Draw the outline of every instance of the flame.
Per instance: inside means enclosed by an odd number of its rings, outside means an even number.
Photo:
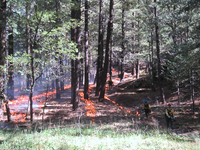
[[[136,116],[140,116],[139,112],[137,110],[136,112]]]
[[[9,100],[8,103],[10,110],[10,115],[14,117],[14,121],[15,123],[20,122],[25,122],[26,114],[27,109],[28,105],[29,97],[28,95],[21,95],[20,97],[15,100]],[[44,104],[44,102],[48,101],[55,96],[56,92],[56,90],[52,90],[54,91],[44,92],[41,94],[33,96],[33,105],[36,104],[38,108],[42,108]],[[64,88],[65,90],[71,88],[71,85],[68,85],[64,86]],[[5,107],[5,103],[4,106],[4,111],[6,111]],[[17,91],[18,91],[18,89],[14,90]],[[20,111],[20,107],[22,108]]]
[[[128,76],[129,75],[124,75],[124,78],[127,78]]]
[[[95,117],[96,116],[96,112],[94,104],[90,99],[84,99],[84,92],[82,91],[80,91],[79,94],[81,97],[80,99],[84,101],[86,104],[85,109],[87,109],[86,116],[88,117]],[[89,94],[92,90],[92,88],[90,84],[89,89]],[[94,118],[92,119],[92,123],[94,123]]]
[[[64,85],[64,90],[71,88],[71,85],[66,85],[65,87]]]
[[[117,70],[113,68],[112,67],[112,72],[115,73],[117,72]]]

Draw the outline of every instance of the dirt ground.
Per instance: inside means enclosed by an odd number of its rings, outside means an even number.
[[[91,90],[88,103],[81,98],[77,111],[72,111],[71,96],[70,88],[65,90],[61,92],[61,99],[57,100],[54,98],[47,101],[45,107],[38,109],[34,110],[34,122],[38,122],[50,125],[52,125],[56,122],[59,122],[60,124],[73,122],[74,123],[78,122],[91,124],[89,123],[103,124],[115,122],[121,122],[132,121],[133,124],[136,120],[139,126],[153,126],[157,128],[166,128],[164,113],[167,106],[165,103],[165,105],[156,100],[156,97],[159,96],[159,91],[157,87],[155,93],[149,88],[130,88],[129,85],[137,80],[131,75],[127,73],[125,79],[120,82],[117,73],[113,73],[113,77],[114,85],[106,91],[106,97],[103,102],[98,102],[98,96],[95,96],[95,85],[91,85]],[[200,122],[199,101],[197,97],[195,100],[195,113],[193,116],[192,109],[192,102],[185,99],[178,105],[177,98],[177,94],[172,93],[175,92],[168,87],[164,87],[167,103],[170,102],[175,112],[176,121],[175,123],[175,127],[172,131],[178,134],[189,134],[195,132],[199,133],[200,129]],[[151,106],[151,113],[147,120],[142,111],[143,99],[147,99]],[[139,77],[144,78],[147,76],[144,74]],[[28,120],[27,122],[22,124],[27,124]]]

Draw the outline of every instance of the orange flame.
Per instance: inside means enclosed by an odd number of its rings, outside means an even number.
[[[19,106],[25,105],[24,106],[28,107],[29,96],[27,95],[21,95],[20,97],[15,100],[9,100],[8,103],[10,110],[10,115],[14,117],[14,121],[17,123],[18,122],[25,122],[26,113],[24,112],[19,112]],[[36,103],[39,108],[43,107],[44,102],[48,101],[55,96],[56,92],[56,90],[52,90],[54,91],[45,92],[41,94],[33,96],[33,102],[37,102]],[[64,88],[65,90],[71,88],[71,85],[68,85],[64,86]],[[4,106],[4,111],[6,111],[5,107],[5,103]]]
[[[87,109],[86,116],[90,117],[95,117],[96,116],[96,112],[94,104],[90,99],[84,99],[84,92],[82,91],[80,91],[79,94],[81,97],[80,99],[84,101],[86,104],[85,109]],[[90,85],[89,87],[89,92],[93,91],[92,90],[92,88]],[[94,123],[94,118],[92,119],[92,123]]]
[[[140,116],[139,112],[137,111],[136,110],[136,115],[139,116]]]

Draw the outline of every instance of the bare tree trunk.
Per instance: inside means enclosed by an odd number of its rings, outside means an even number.
[[[166,103],[165,98],[163,86],[161,80],[161,68],[160,53],[159,38],[159,29],[158,25],[157,20],[155,22],[155,27],[156,41],[157,56],[158,64],[158,77],[160,92],[161,99],[163,104],[164,104]],[[157,11],[155,6],[154,8],[155,18],[156,20],[157,18]],[[156,0],[153,1],[156,2]]]
[[[110,47],[113,28],[113,9],[114,1],[112,0],[110,0],[110,12],[109,10],[110,17],[108,22],[107,33],[106,45],[105,60],[103,73],[102,80],[102,86],[99,98],[99,101],[102,101],[104,98],[105,92],[105,88],[107,76],[109,56]]]
[[[132,47],[132,51],[134,55],[136,51],[135,46],[135,35],[133,35],[132,40],[132,44],[133,42]],[[135,62],[133,62],[132,69],[132,75],[134,76],[136,73],[136,69]],[[135,30],[135,24],[136,23],[132,22],[132,26]],[[135,12],[133,12],[133,16],[135,17]]]
[[[140,63],[138,58],[136,61],[136,78],[139,79],[140,66]]]
[[[122,30],[122,41],[121,46],[122,50],[121,55],[121,69],[120,69],[121,71],[121,75],[120,80],[122,80],[124,76],[124,57],[125,47],[124,42],[125,38],[124,25],[125,25],[124,14],[125,9],[124,6],[125,8],[124,3],[122,3],[122,22],[121,26]]]
[[[179,84],[179,80],[178,78],[177,85],[177,89],[178,101],[178,106],[180,103],[180,89]]]
[[[30,40],[30,28],[28,22],[26,24],[26,50],[27,54],[30,54],[30,43],[31,45]],[[31,81],[30,77],[31,78],[29,74],[27,74],[26,77],[26,88],[29,89],[30,89],[30,79]],[[29,5],[30,4],[26,3],[26,18],[29,19],[29,11],[30,7],[29,9]],[[29,64],[28,64],[27,67],[31,65]]]
[[[9,63],[8,75],[9,77],[7,85],[8,87],[7,91],[8,97],[9,100],[13,100],[14,98],[14,84],[13,75],[14,71],[13,68],[13,64],[14,63],[10,62]],[[13,29],[11,28],[9,29],[8,42],[8,55],[11,55],[9,56],[13,55]]]
[[[88,89],[89,85],[88,74],[89,70],[88,55],[88,7],[89,9],[88,5],[88,1],[86,0],[85,1],[85,78],[84,93],[84,98],[87,99],[88,99]]]
[[[4,66],[5,64],[6,48],[6,0],[0,0],[0,66]],[[2,105],[4,102],[6,106],[7,120],[9,123],[11,120],[10,115],[10,111],[7,98],[6,99],[5,90],[5,79],[4,75],[3,70],[0,70],[0,92],[2,101]],[[3,110],[3,107],[2,108]]]
[[[191,67],[190,72],[190,98],[192,102],[192,106],[193,114],[194,116],[194,109],[195,105],[194,100],[194,77],[193,70]]]
[[[80,37],[80,28],[77,24],[75,27],[71,29],[71,38],[74,43],[77,43],[78,47],[77,45],[78,52],[75,53],[75,54],[77,58],[75,59],[76,60],[72,59],[71,70],[71,75],[72,79],[71,83],[72,101],[71,99],[72,105],[73,103],[72,109],[75,110],[78,108],[78,104],[80,99],[79,98],[79,67],[80,43],[81,42]],[[72,1],[71,16],[72,19],[77,19],[75,20],[80,21],[81,13],[81,9],[80,11],[81,5],[81,0],[72,0]]]
[[[60,81],[59,77],[60,73],[59,74],[60,66],[59,68],[55,68],[57,69],[56,72],[56,81],[55,79],[56,87],[56,99],[60,99],[61,98],[60,95],[60,86],[59,82],[60,84],[59,79]],[[60,5],[59,0],[56,0],[56,9],[57,17],[59,12],[60,8]],[[60,24],[58,23],[60,22],[58,16],[56,19],[56,24]],[[57,60],[58,64],[60,64],[60,61],[58,57]],[[58,54],[59,54],[59,52],[55,52]],[[58,39],[57,36],[56,39]]]
[[[110,66],[109,64],[109,69],[110,73],[109,71],[110,77],[110,81],[112,81],[112,47],[113,49],[112,45],[113,41],[113,37],[112,36],[110,47],[111,45],[110,50],[110,56],[109,60],[110,64],[109,62]]]
[[[33,99],[32,101],[33,94],[33,90],[35,82],[34,67],[34,55],[33,57],[34,53],[32,47],[32,45],[30,49],[31,55],[31,64],[30,62],[31,68],[31,77],[30,92],[29,97],[30,111],[30,120],[32,123],[33,119]]]
[[[59,78],[59,74],[57,70],[56,72],[57,76],[56,79],[55,84],[56,82],[56,99],[60,99],[61,98],[60,95],[60,89]]]
[[[101,82],[102,71],[103,55],[103,18],[102,11],[103,1],[101,0],[99,2],[99,28],[98,43],[98,53],[97,66],[96,81],[96,88],[95,95],[98,96],[99,94],[100,87],[101,85],[100,86]]]
[[[152,80],[151,84],[152,82],[152,91],[156,92],[154,91],[156,91],[155,86],[155,80],[156,72],[155,74],[156,70],[155,72],[154,61],[154,54],[153,41],[153,36],[151,31],[151,42],[150,40],[151,44],[151,67],[152,71],[151,69],[152,76],[151,80]]]

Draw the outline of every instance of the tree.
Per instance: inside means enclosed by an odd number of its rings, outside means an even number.
[[[161,79],[161,69],[160,54],[160,47],[159,43],[160,45],[159,36],[159,31],[157,16],[157,11],[156,7],[154,7],[155,19],[155,26],[156,42],[157,57],[158,73],[158,80],[159,84],[160,92],[161,99],[164,104],[166,103],[165,98],[163,87]],[[156,0],[153,1],[156,2]]]
[[[89,70],[88,57],[88,9],[89,9],[88,5],[88,1],[86,0],[85,1],[85,77],[84,92],[84,99],[88,99],[88,88],[89,84],[88,75]]]
[[[5,66],[6,49],[6,18],[7,14],[6,9],[6,0],[0,0],[0,99],[2,100],[0,104],[0,109],[3,110],[3,103],[5,103],[7,115],[7,119],[9,123],[11,121],[10,114],[10,110],[8,105],[8,101],[7,97],[5,93],[5,88],[6,80],[4,76],[5,76],[5,71],[4,64]]]
[[[27,1],[25,5],[22,5],[18,3],[15,4],[15,11],[19,13],[20,18],[18,19],[23,23],[18,25],[16,30],[20,30],[27,34],[23,35],[18,32],[14,32],[15,36],[19,36],[21,38],[25,38],[27,42],[26,50],[19,51],[15,53],[14,57],[9,57],[8,61],[12,62],[16,69],[14,69],[22,74],[22,75],[27,74],[30,78],[29,104],[30,110],[30,117],[31,123],[33,120],[33,98],[35,87],[37,81],[42,75],[46,75],[51,76],[51,74],[56,74],[56,69],[60,69],[60,63],[58,60],[60,57],[69,55],[69,51],[73,52],[74,44],[66,38],[66,32],[69,32],[69,26],[68,22],[63,22],[58,25],[56,21],[58,13],[52,10],[52,8],[56,8],[54,3],[48,3],[48,6],[45,1],[40,1],[39,4],[36,0],[34,3]],[[17,11],[18,9],[23,10],[28,10],[26,11]],[[47,70],[47,72],[43,72]]]
[[[103,0],[100,0],[99,3],[99,22],[98,37],[98,51],[97,66],[96,81],[96,90],[95,95],[98,96],[99,94],[100,87],[101,85],[100,86],[101,82],[102,71],[103,55],[103,17],[102,10]]]
[[[111,40],[113,28],[113,8],[114,2],[115,1],[111,0],[110,1],[109,16],[110,14],[109,19],[107,29],[106,47],[105,55],[105,59],[103,71],[102,78],[102,85],[100,94],[99,99],[99,101],[102,101],[104,98],[105,92],[105,88],[107,76],[108,69],[109,57]]]
[[[77,44],[77,49],[75,53],[74,54],[75,58],[72,58],[71,61],[71,84],[72,98],[73,110],[76,110],[78,106],[79,100],[80,102],[79,95],[79,66],[80,48],[80,29],[79,25],[81,17],[81,9],[80,11],[81,5],[81,0],[72,0],[71,7],[71,18],[72,22],[74,25],[75,26],[71,28],[71,40],[75,43]]]

